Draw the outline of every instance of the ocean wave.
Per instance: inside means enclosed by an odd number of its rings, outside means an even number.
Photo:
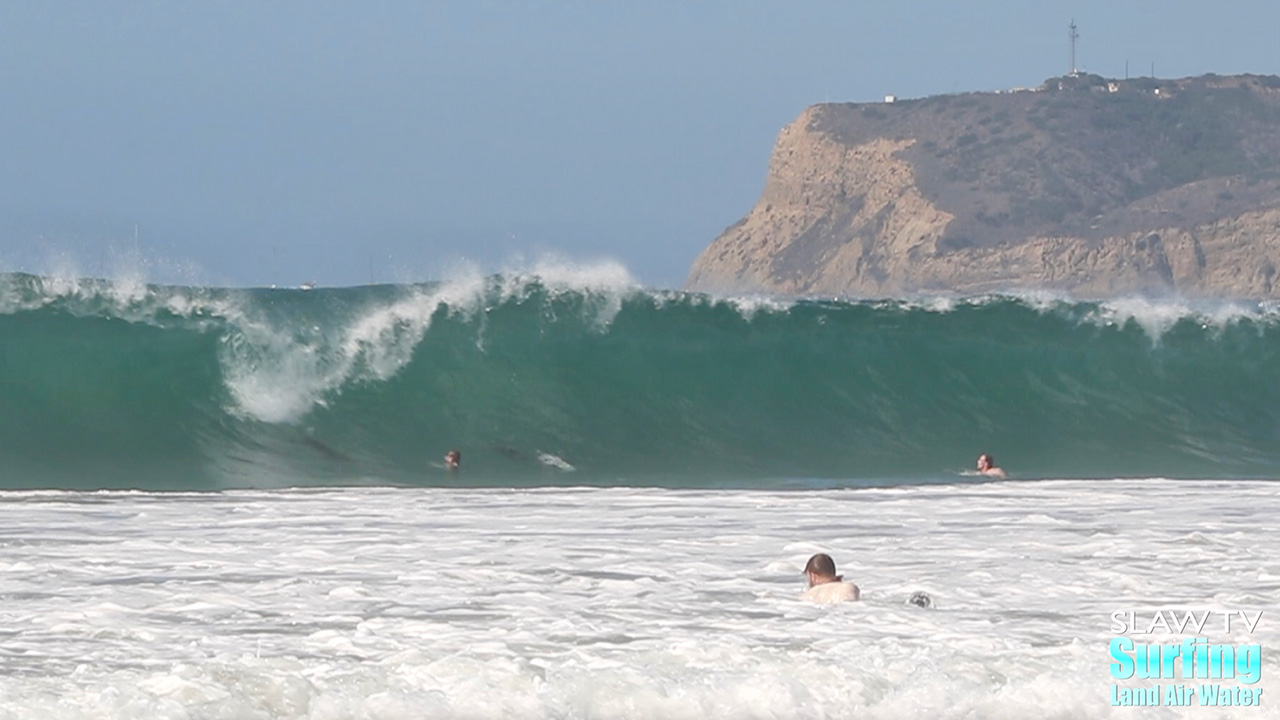
[[[347,482],[557,484],[571,467],[573,482],[677,485],[817,478],[838,484],[954,480],[981,451],[993,452],[1019,477],[1140,475],[1254,477],[1280,472],[1280,324],[1275,306],[1129,298],[1091,302],[1044,295],[842,301],[713,296],[643,288],[617,263],[582,265],[550,262],[493,276],[468,268],[439,283],[311,290],[199,288],[20,274],[0,275],[0,451],[9,461],[0,486],[205,486]],[[452,446],[464,449],[464,473],[443,475],[431,465]]]

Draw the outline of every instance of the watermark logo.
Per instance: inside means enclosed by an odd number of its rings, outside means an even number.
[[[1259,706],[1262,701],[1262,688],[1252,687],[1261,679],[1262,649],[1260,644],[1245,642],[1209,642],[1209,636],[1221,634],[1233,640],[1254,634],[1263,618],[1263,611],[1128,610],[1117,610],[1111,613],[1111,632],[1119,634],[1110,643],[1110,673],[1113,679],[1129,682],[1111,684],[1110,697],[1112,706]],[[1157,683],[1133,682],[1150,680],[1170,681]]]

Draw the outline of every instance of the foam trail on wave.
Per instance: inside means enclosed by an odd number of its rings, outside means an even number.
[[[224,344],[225,381],[234,403],[233,411],[270,423],[296,422],[313,408],[326,406],[329,397],[351,382],[365,380],[384,381],[394,376],[411,361],[416,348],[425,340],[434,316],[443,308],[450,313],[481,317],[480,334],[484,335],[484,310],[507,302],[522,302],[538,289],[553,296],[577,292],[592,300],[584,306],[598,329],[606,328],[621,309],[624,299],[639,287],[623,265],[613,262],[583,265],[543,259],[530,270],[485,278],[475,267],[464,268],[441,284],[425,287],[415,286],[397,300],[366,310],[336,329],[318,326],[286,328],[257,314],[247,313],[234,319],[235,331]]]
[[[349,381],[361,379],[384,380],[392,376],[411,359],[413,350],[426,334],[436,311],[443,305],[462,310],[476,307],[483,294],[483,279],[471,278],[452,281],[432,290],[413,290],[405,297],[362,314],[336,332],[318,325],[290,329],[277,327],[272,321],[247,316],[235,323],[236,329],[224,344],[225,383],[233,399],[233,410],[267,423],[295,422],[316,406],[326,406],[327,396]]]
[[[512,296],[535,282],[554,292],[572,292],[625,294],[638,288],[639,284],[623,264],[616,261],[602,261],[591,263],[579,263],[552,256],[539,258],[529,270],[509,268],[499,275],[504,281],[504,297]]]
[[[145,298],[148,292],[148,281],[149,267],[142,257],[138,249],[134,247],[124,251],[113,249],[109,254],[106,267],[107,273],[105,279],[113,300],[119,304],[124,305],[140,302]]]
[[[0,312],[9,313],[25,311],[63,301],[100,301],[108,308],[116,308],[122,311],[143,302],[150,292],[147,282],[146,266],[136,251],[121,252],[110,246],[99,263],[100,277],[87,274],[73,255],[47,247],[42,270],[36,274],[23,276],[31,279],[29,283],[19,283],[17,274],[7,276],[9,281],[0,300]]]
[[[694,307],[713,307],[721,304],[730,307],[749,323],[760,312],[773,313],[787,313],[801,301],[796,299],[767,295],[724,295],[693,293],[678,291],[659,291],[652,296],[656,306],[660,309],[672,303],[687,302]]]
[[[1207,302],[1195,304],[1181,300],[1153,300],[1141,297],[1128,297],[1101,302],[1094,321],[1100,324],[1123,326],[1131,321],[1140,327],[1152,342],[1158,343],[1168,331],[1184,320],[1192,320],[1204,328],[1220,329],[1242,321],[1260,322],[1276,316],[1255,303],[1233,302]]]
[[[1070,305],[1074,303],[1073,299],[1065,293],[1049,290],[1024,290],[1013,293],[1009,296],[1023,303],[1032,309],[1042,313],[1056,310],[1065,305]]]
[[[594,324],[597,330],[603,330],[609,326],[620,311],[624,300],[640,289],[640,285],[622,263],[615,261],[603,261],[592,263],[577,263],[552,256],[539,259],[530,270],[508,270],[499,275],[500,285],[497,302],[522,301],[535,289],[540,288],[550,293],[553,297],[569,293],[580,293],[594,300],[591,304],[595,311]]]
[[[345,360],[339,380],[345,380],[361,363],[365,371],[363,377],[384,380],[392,376],[410,360],[414,349],[422,340],[430,326],[432,317],[444,305],[454,312],[471,313],[477,310],[485,291],[485,279],[474,272],[453,280],[432,291],[415,291],[409,297],[374,311],[360,318],[346,329],[341,344],[342,356]]]
[[[265,324],[244,321],[223,342],[224,382],[235,404],[230,410],[269,423],[277,423],[295,420],[318,403],[323,403],[323,394],[335,381],[336,373],[325,367],[320,343],[310,338],[286,335]]]
[[[778,313],[784,313],[790,310],[795,305],[794,301],[785,300],[780,298],[761,296],[743,296],[726,298],[722,301],[735,309],[749,323],[759,312]]]

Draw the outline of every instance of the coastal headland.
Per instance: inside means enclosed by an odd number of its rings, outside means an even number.
[[[778,134],[762,195],[748,214],[717,237],[694,262],[686,285],[691,290],[818,296],[883,297],[937,292],[974,293],[1049,289],[1088,298],[1135,294],[1189,297],[1266,299],[1280,296],[1280,77],[1252,75],[1117,79],[1076,74],[1050,79],[1038,87],[856,104],[823,104],[810,107]]]

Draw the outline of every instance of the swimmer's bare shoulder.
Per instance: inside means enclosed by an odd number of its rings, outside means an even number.
[[[825,583],[811,587],[801,596],[802,600],[823,604],[833,604],[848,601],[856,601],[860,599],[860,590],[856,584],[841,581]]]

